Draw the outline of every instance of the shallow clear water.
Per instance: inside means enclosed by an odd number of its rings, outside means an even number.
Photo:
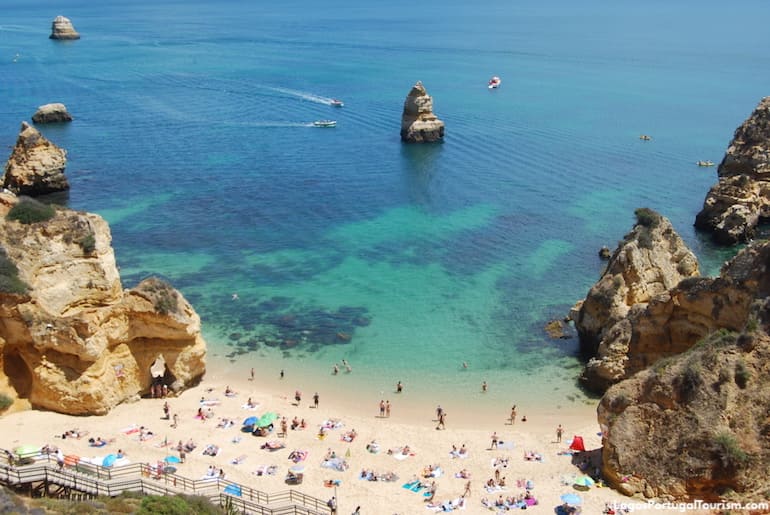
[[[699,158],[719,161],[734,131],[766,93],[770,78],[765,26],[770,5],[756,0],[734,10],[716,2],[513,2],[494,0],[481,5],[458,2],[319,3],[302,0],[262,5],[245,1],[130,1],[95,7],[89,2],[9,1],[0,20],[0,140],[7,149],[39,104],[63,101],[77,119],[71,125],[41,128],[48,138],[68,150],[69,207],[101,213],[108,221],[126,287],[150,275],[164,276],[182,291],[200,313],[212,354],[242,367],[290,368],[309,378],[327,377],[333,363],[345,358],[356,368],[344,388],[374,396],[400,379],[428,395],[462,398],[486,379],[491,386],[488,402],[581,398],[575,387],[577,342],[548,340],[542,328],[549,319],[562,317],[600,275],[598,248],[612,246],[633,226],[633,209],[646,205],[668,216],[711,274],[731,252],[713,249],[691,226],[716,173],[694,165]],[[417,80],[423,81],[447,130],[443,145],[407,146],[398,140],[403,99]],[[50,23],[58,13],[70,17],[83,39],[72,42],[49,41]],[[332,118],[339,122],[334,129],[312,128],[313,120]],[[502,76],[502,88],[490,92],[485,85],[490,75]],[[330,107],[331,97],[344,99],[345,108]]]

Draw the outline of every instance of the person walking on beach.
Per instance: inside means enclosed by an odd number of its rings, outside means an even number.
[[[176,412],[173,416],[173,422],[171,426],[172,428],[176,428],[178,425],[178,415]]]
[[[298,407],[301,401],[301,392],[298,390],[296,390],[295,393],[295,398],[296,404]]]
[[[491,437],[491,445],[490,449],[497,449],[498,447],[498,436],[496,432],[493,432],[492,436]]]
[[[485,393],[487,392],[488,388],[487,382],[485,381],[483,381],[482,384],[482,392]]]
[[[435,496],[436,490],[437,490],[437,486],[435,481],[434,480],[431,484],[429,491],[429,496],[424,500],[427,502],[432,502]]]
[[[337,513],[337,504],[336,497],[332,496],[327,502],[327,506],[328,506],[330,510],[330,514],[336,515]]]
[[[442,411],[438,418],[438,423],[436,429],[445,429],[445,420],[446,414],[442,409]]]
[[[283,379],[285,374],[284,371],[284,369],[281,369],[280,374],[280,379]]]
[[[443,412],[443,409],[439,404],[436,409],[436,420],[439,420]]]
[[[166,420],[170,420],[170,407],[167,401],[165,401],[163,407],[164,419]]]
[[[385,415],[388,419],[390,417],[391,409],[391,405],[389,400],[387,400],[385,406]]]
[[[254,381],[255,377],[255,372],[254,368],[251,368],[250,373],[250,380],[253,381]]]
[[[317,409],[319,405],[319,396],[318,392],[315,392],[313,396],[314,406]]]
[[[384,418],[386,406],[385,405],[384,400],[381,400],[379,406],[379,408],[380,418]]]
[[[513,405],[512,410],[511,408],[510,423],[511,425],[515,425],[513,424],[515,423],[517,414],[516,409],[516,405]]]
[[[559,424],[556,430],[556,438],[557,443],[561,443],[562,439],[563,431],[561,424]]]

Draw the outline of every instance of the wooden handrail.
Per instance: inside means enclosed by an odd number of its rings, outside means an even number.
[[[210,480],[193,480],[175,473],[157,475],[155,467],[143,462],[117,467],[105,467],[84,463],[71,467],[61,467],[51,455],[40,455],[34,463],[20,465],[10,464],[0,469],[0,483],[7,485],[17,485],[43,481],[71,488],[75,490],[95,495],[114,496],[126,491],[136,491],[146,494],[164,495],[187,494],[203,496],[222,506],[228,503],[242,512],[263,515],[321,515],[329,512],[325,502],[320,499],[292,490],[269,494],[235,482],[218,478]],[[238,496],[225,493],[226,488],[240,492]],[[268,507],[279,503],[288,503],[279,507]],[[6,456],[12,455],[6,451]]]

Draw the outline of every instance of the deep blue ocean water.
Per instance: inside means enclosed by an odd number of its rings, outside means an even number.
[[[45,136],[68,151],[69,207],[100,213],[111,225],[115,250],[126,288],[151,275],[161,275],[180,289],[200,313],[212,356],[236,367],[257,366],[261,374],[285,367],[305,377],[328,377],[332,364],[346,358],[355,368],[344,388],[373,395],[400,380],[429,396],[457,396],[490,382],[489,402],[567,398],[579,404],[577,340],[551,341],[544,335],[543,323],[566,314],[600,275],[599,247],[614,246],[634,224],[633,209],[647,205],[667,216],[701,260],[705,273],[713,273],[732,251],[715,249],[691,225],[717,172],[695,166],[697,159],[720,161],[734,130],[770,90],[770,61],[766,28],[770,3],[757,0],[729,6],[721,2],[489,0],[480,4],[455,1],[391,2],[126,1],[116,2],[4,0],[0,22],[0,141],[9,155],[22,122],[44,103],[64,102],[76,119],[69,125],[40,127]],[[424,83],[447,130],[443,145],[402,145],[398,135],[404,98],[417,79]],[[50,23],[59,14],[70,17],[83,39],[71,42],[49,41]],[[502,88],[490,92],[485,85],[492,75],[502,76]],[[335,129],[314,129],[312,121],[334,118]],[[330,107],[330,98],[342,98],[345,108]]]

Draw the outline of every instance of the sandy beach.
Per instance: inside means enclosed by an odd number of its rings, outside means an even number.
[[[517,497],[526,493],[526,486],[539,504],[528,507],[538,513],[553,513],[563,493],[576,493],[583,499],[583,513],[600,514],[606,503],[629,501],[605,486],[578,491],[571,484],[581,473],[573,456],[563,454],[574,434],[583,437],[587,451],[599,449],[601,440],[593,408],[587,406],[582,415],[554,415],[548,405],[529,413],[524,423],[519,412],[513,425],[501,415],[499,422],[475,422],[473,405],[459,411],[446,410],[445,429],[437,429],[436,404],[428,404],[424,413],[400,409],[399,394],[392,394],[390,416],[380,416],[378,401],[352,410],[341,395],[320,391],[318,408],[314,407],[313,391],[303,391],[299,404],[294,400],[295,388],[287,377],[278,387],[251,379],[247,371],[238,375],[210,373],[199,386],[169,399],[147,399],[119,406],[103,417],[76,417],[33,410],[9,414],[0,419],[5,449],[27,444],[58,446],[65,453],[91,458],[121,451],[133,462],[154,462],[179,453],[172,447],[192,440],[197,446],[178,467],[178,473],[193,479],[203,478],[212,466],[218,475],[221,468],[226,478],[270,493],[294,488],[326,500],[336,495],[340,513],[351,513],[360,505],[362,514],[431,513],[430,505],[459,500],[470,480],[470,495],[466,495],[464,510],[469,513],[487,513],[491,510],[482,504],[484,497],[493,503],[500,497]],[[289,429],[284,437],[279,418],[272,433],[264,438],[240,431],[244,420],[251,416],[259,416],[272,411],[287,419],[289,426],[294,418],[306,421],[306,429]],[[305,459],[297,463],[305,468],[302,486],[288,486],[284,481],[288,469],[296,463],[288,458],[295,450],[306,451]],[[348,465],[343,471],[321,466],[330,453]],[[495,467],[506,486],[486,491],[485,484],[496,477]],[[392,473],[397,479],[389,481],[362,479],[362,472],[382,477]],[[428,486],[417,492],[403,486],[418,479]],[[63,432],[74,429],[86,434],[79,438],[61,438]],[[92,447],[88,438],[100,438],[110,442],[103,447]],[[435,480],[436,491],[433,503],[429,503],[425,494]],[[202,454],[209,444],[219,447],[216,457]],[[284,447],[273,451],[261,447],[268,442],[280,442]],[[556,428],[559,423],[565,428],[562,443],[556,442]],[[342,438],[350,430],[358,434],[350,443]],[[441,468],[435,477],[425,477],[428,468]],[[493,432],[498,435],[498,449],[491,449]],[[169,421],[164,418],[164,402],[170,404]],[[374,441],[380,452],[370,452],[366,447]],[[327,425],[325,438],[319,438],[319,427]],[[204,420],[195,417],[200,408],[208,417]],[[223,418],[233,422],[229,427],[220,427]],[[527,452],[535,453],[536,459],[524,459]],[[228,385],[235,395],[224,395]],[[148,438],[140,440],[140,427]],[[249,398],[256,408],[247,409]],[[173,427],[173,415],[177,415],[177,427]],[[459,451],[464,445],[467,452],[462,456]],[[458,477],[464,470],[469,479]]]

